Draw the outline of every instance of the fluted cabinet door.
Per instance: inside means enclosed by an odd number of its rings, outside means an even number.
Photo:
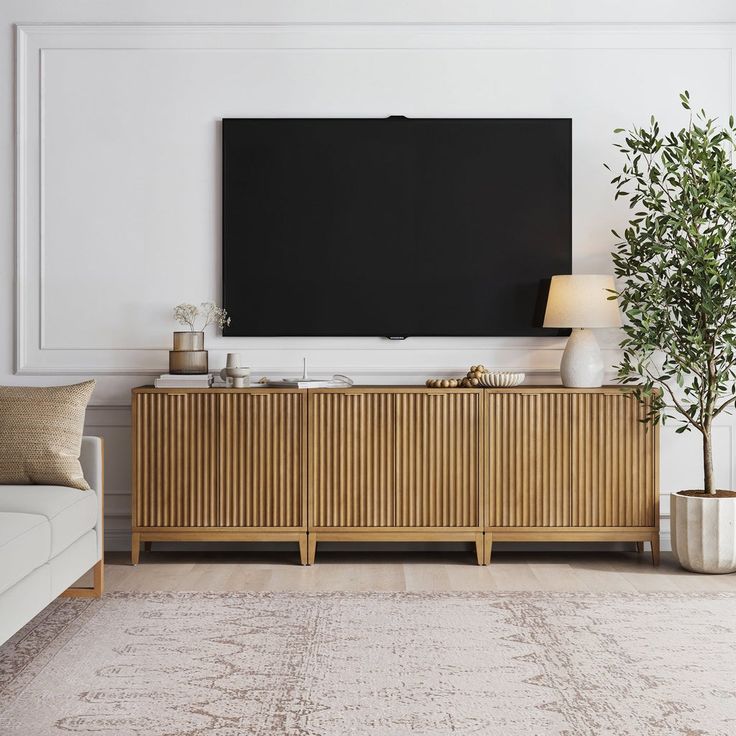
[[[640,421],[645,416],[642,407],[632,394],[581,394],[571,396],[574,433],[572,445],[572,525],[601,527],[610,526],[653,526],[656,520],[655,466],[656,428],[649,427]]]
[[[396,524],[402,527],[477,527],[480,523],[479,474],[478,393],[456,392],[400,393],[396,395],[396,463],[397,467]]]
[[[219,527],[300,527],[305,525],[304,502],[304,473],[305,449],[303,442],[304,394],[284,391],[266,392],[261,393],[232,393],[219,396],[219,457],[220,471],[219,494]]]
[[[192,527],[213,526],[217,524],[217,396],[200,393],[174,394],[142,393],[135,396],[135,525],[139,527]]]
[[[489,393],[487,397],[489,454],[488,459],[489,492],[487,525],[491,527],[561,527],[570,525],[570,396],[560,393],[527,394],[523,393]]]
[[[386,393],[323,393],[315,392],[310,397],[309,419],[310,453],[310,527],[384,527],[394,525],[395,518],[394,509],[394,396]]]

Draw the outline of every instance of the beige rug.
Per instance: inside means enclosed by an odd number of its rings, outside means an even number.
[[[5,736],[42,736],[69,734],[172,736],[435,735],[455,734],[568,736],[572,734],[730,736],[736,733],[736,595],[638,594],[471,593],[443,594],[154,593],[150,594],[109,594],[101,601],[59,600],[0,649],[0,735]]]

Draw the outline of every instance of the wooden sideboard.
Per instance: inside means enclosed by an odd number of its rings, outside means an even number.
[[[658,430],[641,423],[642,410],[627,388],[576,389],[530,386],[511,389],[432,389],[405,386],[302,390],[257,388],[237,389],[158,389],[144,387],[133,390],[133,503],[132,560],[137,563],[141,541],[298,541],[302,564],[313,563],[318,541],[473,541],[479,565],[490,562],[492,541],[611,541],[650,542],[655,565],[659,555]]]
[[[320,541],[467,541],[474,542],[479,565],[483,563],[484,545],[480,464],[482,393],[475,390],[446,390],[403,388],[353,388],[337,391],[327,389],[309,391],[309,473],[308,477],[309,539],[309,560],[313,561],[316,544]]]
[[[204,389],[169,390],[144,387],[133,390],[132,410],[133,446],[133,486],[132,561],[137,564],[141,542],[168,541],[298,541],[302,562],[307,563],[307,451],[306,440],[307,392],[275,389],[232,390]]]
[[[640,543],[650,542],[654,565],[659,563],[659,427],[643,423],[644,412],[629,390],[613,387],[597,389],[577,389],[522,387],[514,390],[488,392],[486,396],[487,453],[483,456],[486,464],[485,563],[490,562],[492,541],[628,541]]]

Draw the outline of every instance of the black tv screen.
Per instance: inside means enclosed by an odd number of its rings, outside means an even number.
[[[223,129],[223,301],[233,321],[223,334],[234,336],[523,336],[560,334],[541,328],[549,277],[571,272],[571,119],[415,119],[391,118],[379,119],[224,119]]]

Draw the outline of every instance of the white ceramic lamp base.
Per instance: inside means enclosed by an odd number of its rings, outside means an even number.
[[[562,358],[560,370],[563,386],[580,388],[599,387],[603,384],[604,368],[602,355],[593,331],[581,328],[574,328],[569,338]]]

